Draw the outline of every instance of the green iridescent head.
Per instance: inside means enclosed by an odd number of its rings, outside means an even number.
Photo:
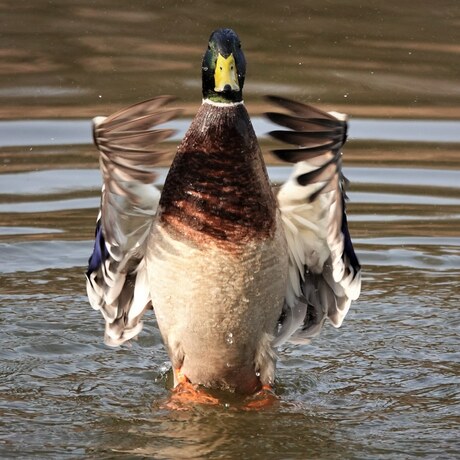
[[[230,29],[218,29],[213,32],[210,37],[208,47],[203,58],[202,69],[202,85],[203,97],[212,101],[225,103],[238,102],[242,101],[242,91],[246,70],[246,63],[244,55],[241,49],[241,43],[236,33]]]

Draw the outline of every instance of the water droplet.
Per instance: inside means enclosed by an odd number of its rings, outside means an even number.
[[[256,377],[260,377],[260,375],[261,375],[259,371],[256,372]]]
[[[168,362],[164,362],[159,368],[160,373],[163,373],[161,374],[168,372],[170,368],[170,363]]]
[[[233,336],[232,332],[228,332],[226,337],[226,341],[229,345],[233,344]]]

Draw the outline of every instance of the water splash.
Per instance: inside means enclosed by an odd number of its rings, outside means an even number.
[[[228,332],[226,336],[226,340],[227,344],[232,345],[234,340],[233,338],[233,334],[232,332]]]

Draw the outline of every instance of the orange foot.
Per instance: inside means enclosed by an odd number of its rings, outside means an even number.
[[[277,401],[278,403],[278,398],[275,393],[273,389],[270,385],[263,385],[261,390],[260,390],[252,396],[250,401],[244,406],[244,410],[255,410],[267,408],[272,407]]]
[[[203,389],[196,385],[192,384],[184,374],[178,369],[174,369],[175,380],[177,383],[176,387],[172,390],[172,394],[165,406],[170,409],[179,410],[187,410],[187,405],[198,404],[215,405],[220,403],[218,399],[210,395]]]

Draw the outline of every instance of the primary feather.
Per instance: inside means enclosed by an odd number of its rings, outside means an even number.
[[[341,171],[341,150],[347,138],[347,123],[345,115],[324,112],[316,108],[278,97],[268,97],[272,101],[290,113],[268,113],[267,118],[291,130],[275,131],[269,133],[275,138],[298,147],[294,149],[285,149],[272,151],[282,160],[296,163],[289,179],[280,189],[277,196],[289,250],[289,277],[286,296],[286,303],[276,344],[279,344],[288,339],[295,341],[307,339],[319,333],[326,318],[330,319],[334,327],[340,327],[352,301],[358,299],[361,283],[360,266],[352,246],[347,224],[345,209],[345,189],[346,181]]]
[[[94,141],[100,152],[100,165],[103,181],[100,213],[97,220],[94,250],[89,260],[88,270],[86,274],[88,298],[93,308],[101,311],[106,323],[105,340],[108,345],[118,345],[137,335],[142,327],[141,318],[146,309],[150,308],[150,296],[144,259],[146,242],[160,197],[160,191],[153,185],[156,175],[152,168],[165,154],[156,148],[156,144],[170,137],[173,131],[152,128],[173,118],[179,111],[163,107],[172,99],[163,96],[128,107],[106,118],[98,117],[93,120],[93,133]]]

